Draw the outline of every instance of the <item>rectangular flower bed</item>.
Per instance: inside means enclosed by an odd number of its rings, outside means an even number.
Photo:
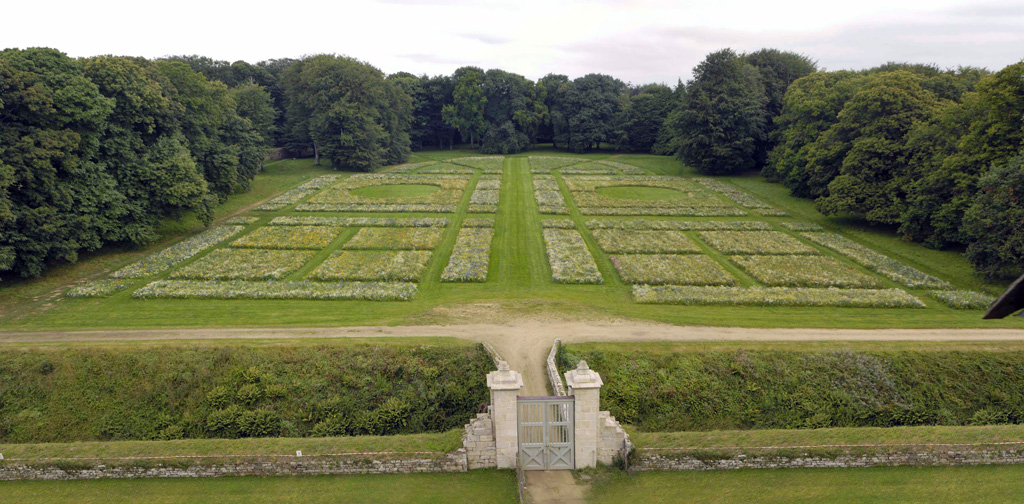
[[[494,233],[494,229],[481,227],[477,228],[466,227],[460,230],[452,253],[449,262],[442,275],[442,282],[486,282],[488,272],[491,243]]]
[[[606,253],[699,253],[703,250],[681,231],[664,230],[654,231],[640,231],[613,229],[599,229],[593,231],[593,235],[600,246]]]
[[[361,228],[355,236],[342,246],[346,249],[400,249],[423,250],[433,249],[440,241],[445,229],[431,228]]]
[[[688,255],[661,254],[657,255],[612,255],[610,259],[625,283],[637,284],[711,285],[732,285],[736,283],[736,279],[710,257],[702,255]]]
[[[579,232],[574,230],[548,228],[543,230],[547,256],[552,272],[553,280],[557,283],[583,284],[588,283],[602,283],[603,279],[592,256],[589,251],[585,242]]]
[[[376,280],[399,281],[419,281],[432,254],[430,251],[340,251],[335,253],[309,274],[308,278],[315,280]]]
[[[237,279],[254,280],[280,279],[297,270],[316,254],[312,251],[222,248],[215,250],[191,264],[172,273],[169,278],[176,279],[233,280]]]
[[[800,255],[795,256],[789,255],[757,255],[753,256],[732,256],[731,259],[761,283],[770,286],[869,288],[881,287],[882,283],[879,279],[859,271],[831,257]]]
[[[242,248],[278,249],[323,249],[332,243],[345,228],[322,226],[267,226],[261,227],[233,242],[230,246]]]
[[[698,234],[707,243],[718,251],[728,254],[751,254],[755,255],[774,254],[818,254],[817,250],[810,246],[783,232],[777,231],[703,231]]]

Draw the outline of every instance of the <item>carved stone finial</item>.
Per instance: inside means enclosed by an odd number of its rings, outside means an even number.
[[[585,360],[580,360],[576,369],[581,371],[588,370],[590,369],[586,361]]]
[[[508,371],[511,369],[510,368],[507,362],[503,360],[502,360],[498,362],[498,371]]]

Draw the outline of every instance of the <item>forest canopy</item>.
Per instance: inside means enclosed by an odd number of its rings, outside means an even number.
[[[411,151],[467,144],[487,154],[515,154],[541,143],[579,153],[601,148],[674,156],[704,175],[729,175],[759,171],[769,180],[787,186],[795,196],[813,199],[821,212],[890,227],[906,239],[937,248],[962,248],[978,271],[993,279],[1018,274],[1024,259],[1024,222],[1019,214],[1024,146],[1024,61],[995,72],[969,67],[942,69],[929,65],[890,63],[862,71],[824,71],[808,56],[769,48],[746,54],[725,49],[711,53],[693,71],[693,79],[672,87],[657,83],[630,84],[605,74],[590,74],[575,78],[553,73],[534,81],[509,71],[465,66],[447,75],[386,74],[369,63],[344,56],[323,54],[250,63],[221,61],[193,54],[159,59],[107,56],[74,59],[54,49],[32,48],[0,51],[0,277],[41,275],[48,265],[76,261],[79,253],[111,244],[138,246],[155,240],[158,223],[192,212],[208,224],[214,207],[232,193],[246,190],[273,147],[285,156],[324,158],[337,170],[369,171],[405,161]]]

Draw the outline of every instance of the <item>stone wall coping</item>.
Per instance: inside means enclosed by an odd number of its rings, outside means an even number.
[[[566,383],[569,388],[574,389],[598,389],[603,386],[603,381],[598,373],[590,369],[585,360],[581,360],[578,364],[576,369],[571,370],[565,373]]]

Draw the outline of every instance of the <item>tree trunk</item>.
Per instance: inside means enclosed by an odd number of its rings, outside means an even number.
[[[320,166],[320,156],[318,147],[315,143],[313,145],[314,147],[315,166]]]

